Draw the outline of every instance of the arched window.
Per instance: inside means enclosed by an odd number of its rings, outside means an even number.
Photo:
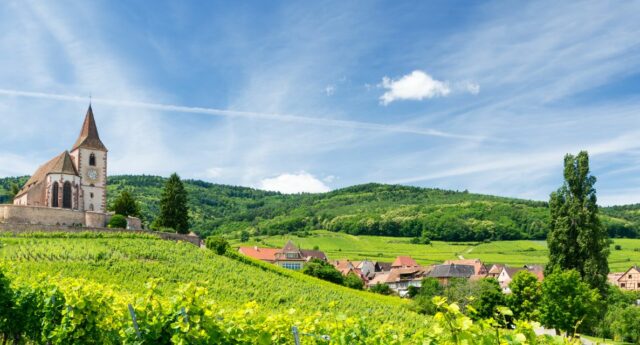
[[[94,153],[91,153],[89,157],[89,165],[91,166],[95,166],[96,164],[96,158]]]
[[[54,207],[59,207],[59,199],[58,201],[59,195],[59,186],[58,182],[54,182],[52,188],[52,201],[51,206]]]
[[[95,205],[91,204],[89,206],[89,211],[94,211],[94,206]]]
[[[64,183],[63,188],[63,198],[62,207],[65,208],[72,208],[72,190],[71,183],[68,181]]]

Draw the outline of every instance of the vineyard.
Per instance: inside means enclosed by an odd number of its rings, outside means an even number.
[[[534,340],[530,325],[521,324],[519,330],[502,334],[489,322],[472,322],[457,311],[455,305],[449,306],[442,302],[442,313],[431,319],[412,312],[403,300],[350,289],[248,259],[234,260],[188,244],[161,240],[153,237],[118,234],[79,233],[75,234],[33,234],[16,237],[0,237],[0,256],[2,263],[0,326],[4,337],[18,342],[61,344],[151,344],[168,343],[191,344],[291,344],[294,340],[292,330],[295,325],[302,344],[387,344],[456,343],[466,337],[471,343],[489,341],[493,336],[516,344]]]

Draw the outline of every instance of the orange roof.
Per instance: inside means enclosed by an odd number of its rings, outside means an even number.
[[[409,256],[398,256],[394,262],[392,263],[391,267],[417,267],[418,265],[414,259],[413,259]]]
[[[239,252],[244,255],[260,260],[267,261],[275,261],[275,255],[281,249],[273,248],[261,248],[254,246],[252,247],[240,247]]]

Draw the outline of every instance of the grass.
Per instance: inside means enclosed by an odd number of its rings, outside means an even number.
[[[542,241],[521,240],[513,241],[497,241],[486,243],[472,243],[468,242],[456,243],[435,241],[430,245],[412,244],[408,238],[373,236],[356,236],[340,233],[319,230],[313,232],[307,237],[299,237],[292,234],[267,237],[251,238],[249,242],[241,243],[236,240],[231,243],[235,246],[246,246],[253,245],[271,247],[282,247],[289,239],[303,249],[311,249],[315,246],[326,253],[330,259],[345,259],[356,260],[367,259],[392,262],[398,255],[408,255],[414,258],[418,262],[425,265],[438,263],[461,256],[465,258],[478,258],[487,263],[502,263],[515,267],[527,264],[546,264],[548,254],[546,242]],[[634,264],[640,264],[640,239],[613,239],[609,261],[611,272],[624,271]],[[615,245],[620,245],[622,250],[615,250]]]
[[[581,338],[586,339],[594,343],[595,344],[601,344],[622,345],[627,345],[627,344],[631,345],[633,343],[630,343],[608,339],[604,339],[596,337],[591,336],[581,335]]]

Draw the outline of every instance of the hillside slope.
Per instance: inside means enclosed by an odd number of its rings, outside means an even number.
[[[255,235],[272,235],[295,232],[302,234],[307,231],[319,229],[359,235],[372,235],[418,237],[424,232],[431,240],[466,241],[528,239],[544,239],[548,230],[548,215],[547,204],[542,202],[453,191],[395,185],[369,184],[355,186],[320,194],[286,195],[243,187],[220,185],[194,180],[186,180],[185,184],[189,195],[190,216],[192,229],[203,237],[215,233],[237,236],[243,230]],[[113,176],[109,178],[108,192],[109,202],[124,188],[130,188],[140,201],[144,220],[149,224],[157,214],[160,195],[165,179],[161,177],[144,176]],[[602,208],[602,219],[613,237],[637,237],[640,232],[640,205]],[[11,183],[24,183],[25,177],[0,179],[0,202],[7,201]]]

